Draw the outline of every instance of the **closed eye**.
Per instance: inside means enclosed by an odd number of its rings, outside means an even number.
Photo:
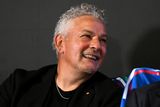
[[[105,38],[100,38],[100,41],[104,43],[108,42],[107,41],[107,39]]]
[[[102,39],[100,40],[106,43],[107,40],[106,39]]]
[[[92,36],[88,34],[83,34],[85,35],[81,35],[80,37],[86,39],[92,39]]]

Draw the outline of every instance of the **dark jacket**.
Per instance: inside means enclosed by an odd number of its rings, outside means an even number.
[[[132,91],[129,96],[127,100],[127,102],[126,107],[160,107],[160,82],[157,82],[137,89]]]
[[[6,80],[3,83],[0,87],[0,107],[46,107],[46,100],[51,84],[51,78],[54,78],[57,70],[55,65],[51,65],[53,66],[47,66],[40,69],[39,70],[29,71],[18,69]],[[104,75],[98,72],[89,79],[85,84],[78,92],[74,94],[73,98],[72,98],[68,107],[119,107],[121,98],[122,90],[113,83],[111,79],[110,79]],[[91,94],[86,94],[84,93],[88,92]]]

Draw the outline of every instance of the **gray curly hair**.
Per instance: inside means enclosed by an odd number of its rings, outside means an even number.
[[[63,34],[61,35],[66,35],[67,30],[69,21],[77,17],[83,16],[85,15],[89,15],[94,17],[102,21],[102,23],[106,24],[104,23],[107,23],[105,21],[104,14],[104,10],[98,9],[95,5],[84,3],[81,4],[77,6],[73,7],[72,7],[60,16],[59,20],[56,25],[54,35]],[[57,49],[56,49],[54,45],[54,40],[52,43],[53,49],[55,49],[56,51],[57,57],[58,55]]]
[[[100,20],[104,23],[105,23],[104,16],[104,10],[99,9],[94,5],[89,4],[85,3],[83,3],[77,6],[73,7],[72,7],[60,16],[59,20],[56,25],[55,30],[55,31],[54,35],[61,34],[59,33],[64,34],[65,32],[66,27],[67,29],[67,24],[70,20],[80,16],[89,15],[90,15]]]

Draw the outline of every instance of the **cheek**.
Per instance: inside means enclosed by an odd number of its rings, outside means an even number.
[[[72,52],[76,53],[77,54],[81,54],[83,52],[84,48],[81,44],[75,44],[73,47]]]
[[[107,50],[105,46],[103,49],[102,47],[102,55],[105,56],[107,52]]]
[[[71,57],[77,56],[81,51],[81,49],[80,45],[79,45],[75,43],[71,44],[70,43],[68,47],[66,47],[66,52],[67,50],[69,54],[72,55]]]
[[[88,48],[88,47],[87,43],[82,42],[80,41],[75,42],[77,43],[72,44],[73,48],[76,50],[83,51]]]
[[[72,39],[70,39],[66,42],[64,43],[66,43],[65,46],[65,51],[71,55],[72,55],[73,58],[73,54],[75,56],[80,55],[82,55],[80,54],[84,52],[82,51],[85,51],[88,47],[89,46],[88,43],[82,41],[78,39],[70,38]]]

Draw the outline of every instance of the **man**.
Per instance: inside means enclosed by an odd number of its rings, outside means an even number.
[[[160,107],[160,82],[157,82],[153,83],[149,85],[144,86],[140,88],[133,90],[130,94],[128,98],[126,103],[126,107]]]
[[[61,16],[57,24],[55,29],[55,33],[53,39],[54,46],[57,52],[58,64],[56,65],[44,67],[38,70],[28,72],[24,70],[18,69],[1,85],[0,90],[0,105],[4,105],[1,107],[119,107],[122,91],[112,80],[99,72],[98,70],[106,53],[107,30],[106,29],[102,10],[97,9],[95,6],[88,4],[81,4],[80,6],[72,7]]]

